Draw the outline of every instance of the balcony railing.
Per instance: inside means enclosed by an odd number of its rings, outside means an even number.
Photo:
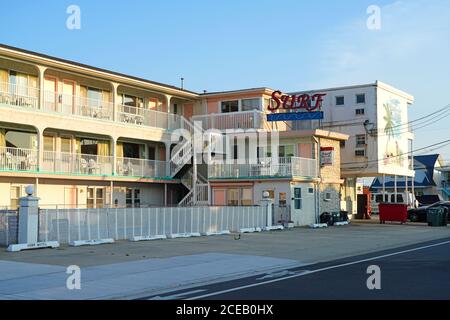
[[[120,122],[152,127],[166,129],[175,129],[181,127],[180,117],[174,114],[167,113],[154,110],[152,110],[125,105],[118,105],[118,119]]]
[[[264,178],[284,178],[303,177],[314,178],[318,176],[317,167],[317,161],[313,159],[309,159],[292,157],[287,157],[283,158],[279,158],[278,162],[273,160],[272,158],[263,158],[256,161],[258,163],[236,164],[211,164],[208,169],[209,178],[216,179],[230,179],[234,178],[241,179],[247,178],[251,179]]]
[[[0,147],[0,171],[37,171],[38,166],[38,151],[36,150],[16,148],[6,147]]]
[[[141,159],[131,158],[117,158],[116,167],[116,173],[118,176],[141,177],[162,179],[167,177],[167,167],[165,161],[161,161]]]
[[[44,151],[43,156],[43,162],[40,171],[49,173],[83,175],[112,175],[113,170],[113,157],[109,156],[103,156],[71,153],[53,152]]]
[[[0,104],[6,104],[11,106],[18,107],[33,109],[38,109],[39,103],[39,89],[27,86],[17,85],[12,83],[6,82],[0,82]]]
[[[74,115],[105,120],[113,120],[113,104],[102,100],[81,97],[77,96],[46,91],[44,94],[44,105],[42,109],[45,111],[60,113],[67,115]]]
[[[213,129],[223,130],[230,129],[259,129],[263,128],[264,122],[264,118],[265,114],[258,110],[251,110],[253,111],[236,112],[216,114],[201,115],[192,117],[192,121],[201,121],[204,130]]]

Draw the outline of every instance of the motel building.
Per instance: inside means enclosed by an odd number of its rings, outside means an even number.
[[[407,110],[414,99],[405,93],[379,82],[371,85],[322,90],[305,93],[286,94],[267,88],[263,88],[199,94],[179,88],[20,49],[0,45],[0,208],[16,208],[28,185],[34,185],[41,208],[163,207],[174,206],[258,206],[265,194],[274,201],[274,220],[292,223],[299,226],[316,222],[321,213],[343,210],[356,213],[356,177],[388,175],[413,176],[407,160],[395,156],[407,151],[413,137],[407,130],[397,131],[395,126],[407,122]],[[186,139],[186,134],[196,136],[200,130],[201,146]]]

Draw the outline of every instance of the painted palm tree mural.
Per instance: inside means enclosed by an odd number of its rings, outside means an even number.
[[[402,137],[402,132],[405,128],[402,127],[402,113],[400,101],[396,99],[392,99],[384,103],[383,106],[385,110],[385,115],[383,118],[385,123],[384,126],[384,134],[386,137],[386,146],[384,156],[384,164],[389,165],[394,165],[403,166],[404,161],[405,157],[402,155],[406,152],[400,148],[400,141]]]

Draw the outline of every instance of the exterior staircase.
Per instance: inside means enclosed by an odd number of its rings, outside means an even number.
[[[178,144],[173,150],[169,165],[170,174],[172,178],[179,174],[184,167],[190,166],[189,170],[185,172],[181,178],[181,182],[189,191],[187,195],[182,200],[178,205],[182,207],[191,206],[206,206],[210,204],[210,186],[208,180],[197,171],[197,160],[194,156],[193,144],[189,141],[185,140]],[[203,133],[202,128],[196,127],[195,129],[193,124],[183,117],[180,117],[182,122],[182,127],[190,133],[193,138],[194,134],[194,130],[198,130],[198,132]]]

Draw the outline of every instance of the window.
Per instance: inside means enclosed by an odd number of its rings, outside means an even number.
[[[340,146],[341,148],[345,148],[346,144],[346,141],[340,141]]]
[[[71,153],[72,151],[71,144],[72,142],[71,138],[65,137],[61,137],[61,152],[64,153]]]
[[[10,205],[11,209],[15,209],[18,208],[19,204],[19,199],[21,196],[21,187],[19,186],[11,186],[10,189]]]
[[[365,94],[357,94],[356,97],[356,103],[359,104],[364,104],[366,101]]]
[[[128,188],[126,190],[126,206],[127,208],[131,208],[136,207],[134,208],[139,208],[141,203],[140,202],[140,193],[141,195],[140,189],[136,189]]]
[[[356,109],[356,115],[365,115],[365,109]]]
[[[241,204],[243,206],[252,206],[253,204],[253,190],[250,188],[244,188],[242,189]]]
[[[336,100],[336,106],[343,106],[345,104],[345,100],[344,96],[339,96],[335,98]]]
[[[392,194],[391,197],[391,203],[401,203],[405,202],[403,200],[403,195],[401,194],[397,194],[397,199],[395,199],[395,194]]]
[[[55,151],[54,137],[52,136],[44,136],[44,151],[51,152]]]
[[[280,146],[279,149],[279,157],[283,158],[284,157],[294,157],[295,155],[295,146],[293,145],[288,145],[284,146]]]
[[[240,190],[238,189],[228,189],[227,196],[227,205],[230,206],[238,206],[239,204],[239,194]]]
[[[302,192],[301,188],[294,188],[294,206],[296,210],[301,210],[302,208]]]
[[[308,191],[309,194],[314,194],[314,189],[313,188],[309,188]]]
[[[326,193],[325,194],[324,200],[327,201],[331,201],[331,193],[328,192]]]
[[[244,99],[240,101],[242,102],[242,111],[260,110],[260,99]]]
[[[355,150],[355,156],[358,157],[365,157],[365,150],[361,149],[357,149],[359,150]]]
[[[378,203],[389,202],[387,201],[388,199],[388,195],[385,195],[385,201],[383,201],[383,195],[381,194],[377,194],[379,195],[376,195],[375,199],[376,203]]]
[[[221,102],[221,109],[222,113],[238,112],[239,110],[239,101],[237,100],[233,100],[235,101],[225,101]]]
[[[366,135],[362,134],[363,135],[356,135],[356,146],[365,146],[366,144]]]
[[[87,192],[87,208],[103,208],[104,204],[104,194],[105,196],[104,188],[102,188],[88,187]]]

